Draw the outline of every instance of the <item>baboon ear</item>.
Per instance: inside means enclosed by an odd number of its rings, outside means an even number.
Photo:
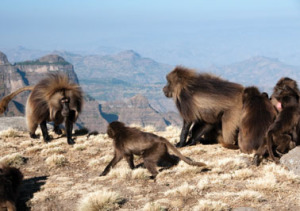
[[[267,93],[265,91],[264,93],[263,91],[262,96],[267,98],[268,100],[269,97]]]

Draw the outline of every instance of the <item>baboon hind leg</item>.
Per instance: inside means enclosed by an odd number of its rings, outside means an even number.
[[[238,149],[237,142],[237,132],[240,115],[240,113],[238,112],[227,112],[229,113],[224,113],[222,119],[222,129],[223,141],[222,145],[227,148],[232,149]]]
[[[6,205],[7,211],[16,211],[15,203],[10,201],[6,201]]]
[[[47,124],[46,126],[46,121],[44,121],[40,123],[40,125],[43,136],[45,142],[49,142],[50,141],[50,137],[48,133]]]
[[[31,121],[27,121],[27,125],[29,132],[30,137],[35,139],[38,138],[40,138],[35,134],[36,128],[37,130],[38,124],[36,123]]]

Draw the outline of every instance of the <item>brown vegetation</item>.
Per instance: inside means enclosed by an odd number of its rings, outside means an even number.
[[[38,140],[32,140],[27,133],[16,131],[12,133],[0,133],[0,162],[5,162],[20,168],[25,177],[21,190],[18,206],[29,207],[34,211],[39,210],[55,210],[59,211],[78,210],[88,207],[88,211],[92,211],[95,204],[98,210],[117,210],[120,206],[121,210],[161,210],[165,208],[169,210],[229,210],[236,207],[253,207],[259,210],[300,210],[299,196],[300,178],[282,166],[268,160],[263,160],[260,166],[256,167],[251,164],[252,157],[237,150],[233,151],[225,148],[218,144],[212,145],[198,145],[184,148],[180,150],[184,155],[193,157],[194,160],[205,161],[212,170],[203,173],[199,167],[190,166],[183,162],[158,174],[155,182],[149,179],[150,174],[146,169],[140,168],[131,170],[124,159],[105,177],[99,177],[99,169],[104,169],[108,162],[112,159],[113,149],[111,142],[107,135],[102,134],[88,137],[82,136],[77,137],[75,145],[71,148],[65,142],[64,138],[53,133],[54,139],[51,143],[45,144],[42,139]],[[173,143],[177,142],[181,130],[169,127],[165,132],[153,132],[166,138]],[[135,157],[135,163],[143,162],[139,157]],[[44,162],[48,157],[54,158],[50,161]],[[13,134],[12,138],[9,134]]]

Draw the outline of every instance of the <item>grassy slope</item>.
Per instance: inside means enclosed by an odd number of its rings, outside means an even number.
[[[300,210],[300,178],[282,167],[266,160],[258,167],[251,165],[252,156],[240,153],[241,152],[223,148],[219,145],[199,145],[183,148],[181,152],[195,160],[205,162],[213,169],[207,172],[202,172],[200,168],[190,166],[181,161],[178,165],[170,169],[162,171],[155,181],[148,180],[149,172],[141,168],[131,171],[123,159],[106,177],[97,177],[111,159],[113,151],[111,141],[105,134],[90,137],[82,136],[77,137],[75,146],[68,146],[65,138],[52,134],[54,138],[51,143],[46,144],[41,140],[31,140],[27,133],[11,130],[0,132],[0,162],[19,167],[24,174],[25,178],[21,191],[19,206],[29,207],[33,210],[80,210],[84,211],[101,210],[162,210],[166,207],[170,210],[229,210],[235,207],[254,207],[260,210]],[[166,131],[158,133],[174,143],[178,141],[179,129],[169,127]],[[149,127],[145,129],[153,133],[153,128]],[[137,156],[135,163],[142,162]],[[27,158],[26,163],[23,158]]]

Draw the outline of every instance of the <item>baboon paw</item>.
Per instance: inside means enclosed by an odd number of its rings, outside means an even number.
[[[180,145],[182,144],[179,142],[175,145],[176,148],[180,148],[185,146],[185,144]]]
[[[34,139],[38,139],[40,137],[38,135],[34,134],[30,134],[30,137]]]
[[[67,141],[69,145],[74,145],[75,143],[73,139],[71,138],[70,137]]]

